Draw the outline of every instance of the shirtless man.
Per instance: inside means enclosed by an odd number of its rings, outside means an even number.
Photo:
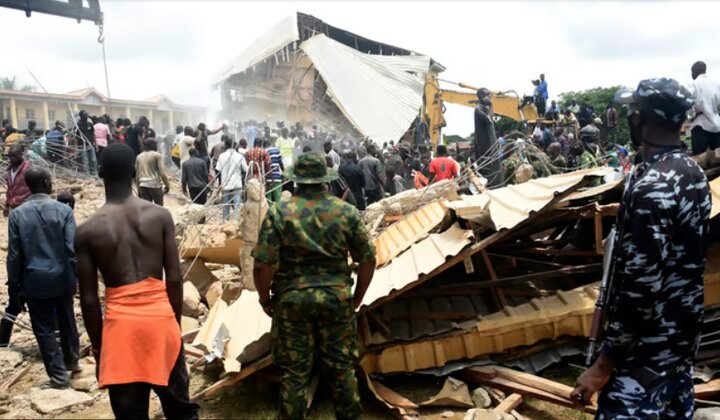
[[[198,405],[189,401],[189,380],[182,349],[180,323],[183,298],[182,280],[172,218],[167,210],[132,195],[132,187],[135,170],[133,150],[124,144],[111,144],[103,153],[101,176],[105,183],[106,204],[77,230],[75,245],[78,261],[82,313],[97,364],[99,386],[108,388],[112,409],[118,419],[148,418],[150,390],[154,390],[159,397],[166,417],[176,419],[198,419]],[[106,311],[103,319],[98,292],[98,269],[102,275],[106,292]]]

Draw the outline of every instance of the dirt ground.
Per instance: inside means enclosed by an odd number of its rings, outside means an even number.
[[[22,368],[30,364],[29,372],[9,389],[6,396],[0,396],[0,418],[113,418],[107,393],[94,387],[88,393],[93,399],[92,404],[83,408],[75,408],[51,415],[43,415],[34,410],[26,400],[38,390],[37,386],[48,381],[32,331],[15,328],[10,349],[22,353],[24,361],[16,369],[0,373],[0,383]],[[246,381],[201,403],[201,418],[231,418],[254,419],[276,418],[278,406],[278,385],[263,378],[251,378]],[[56,193],[71,188],[77,189],[75,216],[79,225],[104,203],[103,187],[97,181],[57,181]],[[441,389],[444,379],[417,375],[387,378],[386,385],[417,402],[425,400]],[[531,419],[588,419],[592,417],[582,413],[532,399],[526,399],[517,411]],[[310,413],[310,418],[317,419],[335,418],[328,390],[321,385]],[[191,395],[219,379],[221,369],[212,366],[191,372]],[[391,414],[375,400],[371,393],[363,394],[364,418],[369,419],[394,418]],[[423,409],[420,418],[439,419],[444,418],[463,419],[466,409],[443,408]],[[0,279],[6,279],[6,268],[4,263],[7,253],[7,218],[1,218],[0,224]],[[545,376],[571,385],[578,372],[574,368],[563,367],[546,371]],[[184,205],[183,200],[169,195],[166,199],[166,205],[174,215],[179,214]],[[81,347],[90,343],[83,326],[78,302],[76,302],[76,315],[81,338]],[[151,417],[162,418],[159,401],[153,393],[151,401]],[[0,287],[0,306],[7,304],[7,287]],[[92,358],[88,357],[80,362],[93,372]],[[19,318],[29,324],[29,316],[24,312]],[[453,412],[453,417],[442,417],[448,410]]]

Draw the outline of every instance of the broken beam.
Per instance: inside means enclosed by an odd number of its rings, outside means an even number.
[[[474,287],[487,287],[521,281],[537,281],[572,275],[600,273],[602,270],[602,263],[595,263],[583,265],[573,266],[536,273],[532,273],[523,275],[496,279],[497,280],[486,280],[453,284],[440,286],[443,289],[448,289]]]
[[[508,414],[512,412],[515,408],[521,404],[523,399],[522,395],[517,393],[513,393],[502,401],[502,402],[493,409],[494,412],[499,413],[504,413]]]
[[[241,369],[241,371],[233,375],[225,377],[202,391],[192,396],[191,400],[195,402],[215,394],[221,390],[237,383],[272,364],[272,356],[267,356],[254,363]]]

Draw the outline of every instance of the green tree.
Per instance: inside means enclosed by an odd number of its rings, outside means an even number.
[[[514,130],[520,130],[520,123],[510,118],[505,117],[501,116],[497,116],[495,120],[495,130],[498,136],[506,135],[508,133]]]
[[[597,87],[581,91],[573,92],[567,92],[560,94],[560,99],[559,103],[562,109],[567,108],[573,99],[579,104],[585,103],[593,107],[598,117],[603,113],[609,103],[612,103],[614,107],[618,110],[618,126],[616,138],[618,143],[625,145],[629,143],[629,127],[627,121],[627,108],[614,103],[614,99],[615,93],[622,87],[618,86],[611,87]]]
[[[0,88],[7,90],[14,90],[19,91],[32,92],[36,90],[36,87],[31,85],[24,85],[20,87],[17,82],[17,77],[13,76],[12,78],[6,77],[0,77]]]

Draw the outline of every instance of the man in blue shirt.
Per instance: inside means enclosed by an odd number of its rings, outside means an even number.
[[[539,116],[542,117],[545,115],[546,109],[546,102],[548,98],[547,83],[545,80],[545,75],[540,73],[540,81],[535,90],[535,98],[537,111]]]
[[[77,369],[79,353],[79,339],[73,307],[73,296],[77,288],[76,271],[76,259],[73,245],[76,227],[72,209],[68,206],[50,198],[52,187],[51,175],[46,168],[32,167],[24,175],[31,194],[25,203],[14,209],[9,216],[9,238],[7,268],[10,292],[15,294],[20,301],[27,303],[32,327],[50,382],[44,386],[61,389],[69,386],[69,372]],[[55,320],[60,329],[60,346],[57,341],[55,333]]]

